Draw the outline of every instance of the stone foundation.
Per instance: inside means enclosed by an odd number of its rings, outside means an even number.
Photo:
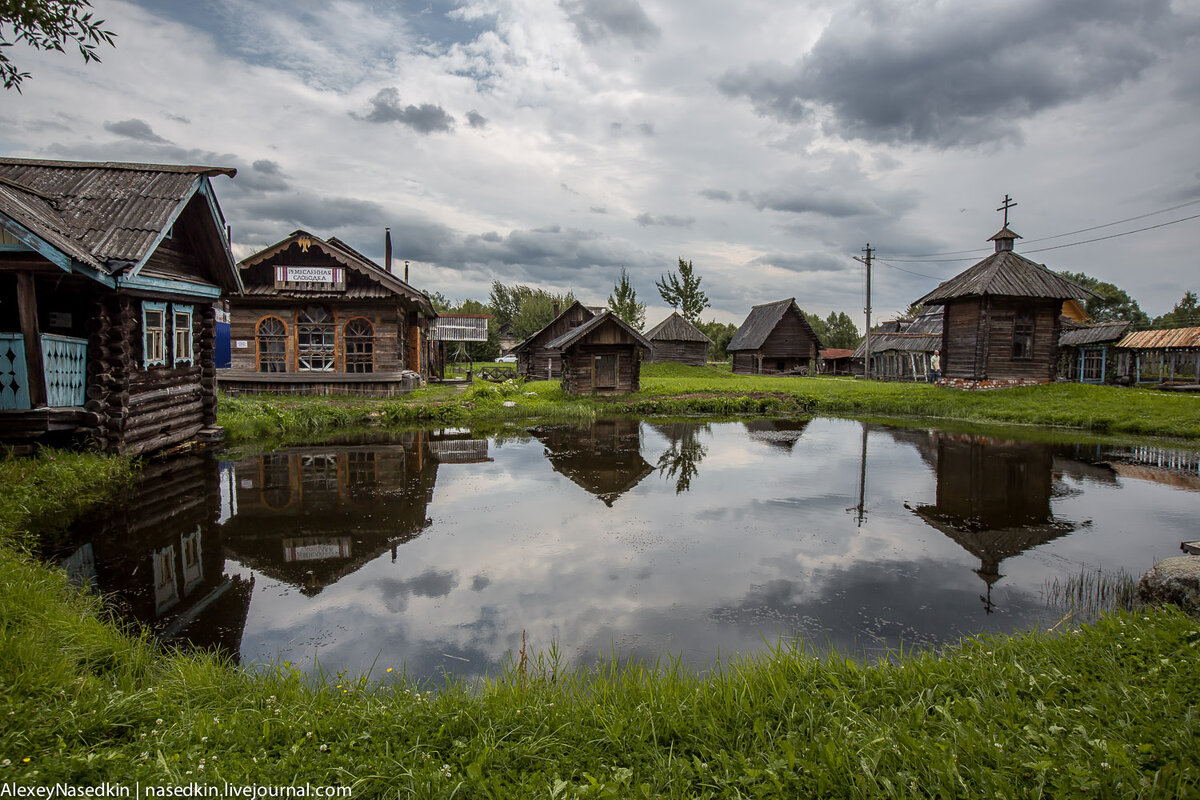
[[[989,379],[981,380],[962,378],[942,378],[937,381],[935,385],[951,388],[967,390],[990,390],[1039,385],[1050,382],[1045,380],[1023,379]]]

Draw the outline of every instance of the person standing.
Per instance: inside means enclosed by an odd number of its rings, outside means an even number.
[[[936,349],[930,359],[929,366],[929,382],[934,383],[940,379],[941,373],[941,367],[940,350]]]

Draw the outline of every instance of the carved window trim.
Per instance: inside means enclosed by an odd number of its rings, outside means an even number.
[[[256,368],[258,372],[279,373],[288,372],[287,351],[288,330],[286,322],[278,316],[270,315],[260,319],[256,325]]]
[[[157,302],[143,301],[142,306],[143,340],[143,367],[147,369],[153,366],[161,366],[166,364],[166,314],[167,306],[166,302]]]

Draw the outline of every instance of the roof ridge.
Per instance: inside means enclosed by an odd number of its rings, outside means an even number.
[[[92,162],[4,157],[0,157],[0,165],[48,167],[62,169],[104,169],[149,172],[165,172],[212,175],[223,174],[233,178],[237,172],[237,168],[202,165],[180,165],[128,162]]]

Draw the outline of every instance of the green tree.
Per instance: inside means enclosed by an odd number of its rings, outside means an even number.
[[[1081,272],[1075,273],[1064,271],[1059,274],[1098,295],[1088,299],[1085,304],[1085,310],[1092,322],[1131,321],[1135,327],[1144,328],[1150,325],[1150,317],[1141,310],[1137,302],[1127,292],[1112,284],[1087,275]]]
[[[825,319],[814,313],[804,311],[803,313],[814,333],[822,344],[822,348],[828,347],[827,341],[829,333],[827,324]]]
[[[655,283],[663,300],[674,309],[678,310],[689,322],[696,323],[701,312],[710,305],[708,298],[700,288],[701,278],[694,275],[693,262],[678,258],[678,270],[662,277]]]
[[[925,307],[923,303],[914,302],[905,310],[901,316],[906,319],[916,319],[923,311]]]
[[[721,323],[714,320],[706,323],[702,322],[695,323],[698,329],[702,331],[713,342],[709,346],[707,356],[708,360],[715,361],[727,361],[730,357],[726,348],[738,329],[737,325],[726,323]]]
[[[608,307],[617,316],[634,327],[639,331],[643,330],[645,322],[645,304],[638,302],[636,291],[629,281],[626,269],[622,267],[619,280],[614,286],[614,291],[608,298]]]
[[[858,346],[861,336],[853,320],[843,312],[831,312],[825,321],[826,334],[821,340],[827,348],[837,348],[852,349]]]
[[[507,286],[496,280],[493,285],[488,304],[489,313],[493,314],[497,328],[509,325],[517,339],[523,339],[543,328],[554,319],[554,308],[556,304],[561,312],[576,300],[570,291],[562,296],[524,285]]]
[[[101,27],[105,21],[93,19],[89,0],[0,0],[0,76],[6,89],[16,89],[20,94],[22,81],[31,76],[26,72],[21,72],[8,56],[9,50],[15,43],[22,43],[36,50],[63,52],[65,45],[74,44],[85,62],[100,61],[95,48],[102,43],[113,46],[115,34]]]
[[[1185,292],[1180,301],[1176,303],[1171,311],[1154,319],[1153,328],[1169,328],[1196,327],[1200,326],[1200,310],[1196,293],[1190,290]]]

